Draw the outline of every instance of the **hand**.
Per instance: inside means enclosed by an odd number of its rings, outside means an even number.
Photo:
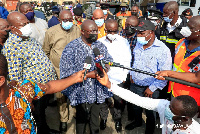
[[[79,83],[83,82],[83,79],[85,70],[83,70],[78,72],[77,72],[72,75],[73,78],[74,76],[75,82],[75,83]],[[88,78],[85,76],[84,80],[86,80]]]
[[[153,93],[149,88],[149,86],[145,91],[144,93],[145,97],[151,97],[152,99],[152,95]]]
[[[103,68],[104,77],[101,78],[98,74],[96,74],[96,78],[100,83],[108,88],[111,88],[111,84],[109,80],[108,76],[104,69]]]
[[[167,70],[165,71],[159,71],[154,74],[158,74],[157,75],[155,78],[159,80],[165,80],[164,76],[168,77],[169,76],[169,72],[171,72]]]

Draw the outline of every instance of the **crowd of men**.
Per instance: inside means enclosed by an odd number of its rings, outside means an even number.
[[[92,13],[91,19],[83,18],[83,11],[81,5],[77,4],[73,11],[67,10],[60,10],[57,6],[52,7],[52,18],[47,22],[40,18],[36,17],[33,7],[27,3],[20,3],[17,11],[8,13],[5,18],[0,18],[0,120],[0,134],[34,133],[43,134],[52,133],[46,122],[45,110],[49,101],[49,94],[55,94],[60,116],[60,133],[67,133],[68,115],[74,114],[76,121],[76,134],[84,134],[86,130],[86,125],[89,124],[90,134],[97,134],[106,128],[107,119],[110,106],[114,109],[112,113],[116,131],[121,133],[122,127],[122,115],[124,110],[125,104],[127,104],[128,118],[131,123],[126,125],[127,132],[143,125],[142,113],[144,108],[147,117],[146,121],[145,134],[153,134],[155,130],[156,115],[159,115],[162,131],[163,134],[198,134],[200,131],[199,117],[200,109],[200,89],[165,80],[165,77],[172,77],[194,83],[200,83],[200,16],[193,16],[192,9],[186,9],[180,16],[178,15],[179,7],[176,1],[170,1],[164,5],[163,13],[156,8],[155,4],[150,4],[143,16],[137,5],[133,5],[130,12],[124,2],[120,6],[120,11],[115,15],[112,14],[107,6],[101,6],[98,2]],[[97,63],[96,59],[101,58],[105,61],[118,63],[124,66],[138,69],[152,73],[157,73],[156,77],[124,69]],[[87,58],[91,59],[87,70],[83,70]],[[68,112],[70,104],[73,108],[73,112]]]

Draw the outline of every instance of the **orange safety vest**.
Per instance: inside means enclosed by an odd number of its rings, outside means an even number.
[[[131,16],[131,12],[129,11],[124,12],[126,13],[121,13],[121,11],[120,11],[116,14],[117,18],[119,16]]]
[[[188,57],[184,59],[184,58],[186,51],[186,46],[183,38],[176,44],[175,49],[177,49],[178,50],[175,56],[174,61],[173,67],[173,71],[180,72],[192,72],[192,70],[188,65],[193,59],[199,55],[200,55],[200,51],[197,51],[192,54]],[[168,93],[172,92],[172,95],[175,97],[182,95],[188,95],[194,98],[199,106],[200,106],[200,89],[192,87],[177,83],[173,82],[170,81],[169,84]],[[197,66],[193,68],[193,70],[198,71],[200,70],[198,67],[199,66]],[[200,86],[200,83],[199,84]]]
[[[98,27],[98,33],[99,31],[98,35],[98,39],[102,38],[102,37],[106,36],[105,29],[105,22],[102,27]]]

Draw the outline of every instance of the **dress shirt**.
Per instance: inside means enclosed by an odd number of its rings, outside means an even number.
[[[93,58],[94,60],[95,56],[93,53],[93,48],[98,48],[100,52],[104,57],[105,61],[112,61],[112,58],[108,52],[106,46],[100,42],[98,41],[95,42],[91,44],[91,47],[86,44],[83,42],[81,37],[80,37],[67,44],[64,50],[63,51],[60,62],[60,75],[61,79],[69,76],[81,70],[83,70],[83,67],[86,57],[89,56]],[[106,87],[101,85],[96,79],[87,78],[89,79],[85,80],[85,84],[84,87],[82,83],[78,83],[73,85],[62,91],[63,94],[67,96],[70,100],[71,104],[73,106],[87,102],[91,104],[95,102],[99,103],[103,103],[104,102],[106,98],[112,97],[112,93],[108,91]],[[93,59],[91,63],[91,67],[88,71],[90,72],[95,70],[95,62]]]
[[[197,51],[200,51],[200,46],[199,46],[196,48],[190,51],[188,48],[189,42],[189,40],[185,39],[184,40],[186,47],[186,52],[184,58],[186,58],[190,56],[192,54]],[[175,54],[177,54],[178,50],[177,48],[175,51]]]
[[[152,73],[156,73],[157,71],[166,70],[171,70],[172,68],[172,60],[170,51],[168,47],[161,41],[156,38],[155,37],[154,43],[149,47],[145,49],[142,47],[144,46],[138,43],[137,42],[136,46],[133,51],[134,58],[133,67],[134,68],[146,71]],[[158,80],[155,78],[151,76],[145,74],[139,73],[132,71],[131,73],[133,81],[138,85],[141,86],[149,86],[149,88],[153,93],[156,89],[160,89],[161,90],[166,86],[167,82],[167,81]]]
[[[6,57],[8,64],[8,69],[10,80],[22,81],[26,79],[34,81],[41,83],[45,83],[52,80],[55,80],[56,74],[53,66],[49,59],[46,55],[42,49],[42,47],[37,43],[35,39],[31,38],[25,39],[23,39],[15,34],[9,33],[9,37],[5,43],[3,48],[2,51],[3,55]]]
[[[115,39],[112,43],[108,40],[106,36],[103,37],[98,40],[103,43],[107,48],[108,49],[108,53],[112,56],[113,60],[113,62],[119,63],[124,66],[130,67],[131,58],[131,53],[130,46],[127,40],[127,39],[124,38],[117,34],[115,34]],[[129,72],[128,70],[117,67],[110,67],[110,69],[108,73],[109,78],[111,81],[116,83],[119,84],[126,80],[127,74]]]
[[[181,24],[182,20],[180,17],[180,15],[176,23],[175,23],[172,27],[170,23],[167,24],[167,29],[169,32],[170,34],[175,28],[176,30],[176,26],[177,27]]]
[[[81,32],[79,28],[77,26],[73,25],[69,31],[67,31],[63,30],[60,24],[57,25],[52,27],[48,29],[45,35],[44,43],[42,47],[46,55],[48,56],[52,63],[56,71],[58,78],[60,78],[60,72],[59,68],[60,60],[62,53],[66,45],[75,39],[80,37],[81,36]]]
[[[138,106],[149,110],[153,110],[159,113],[160,121],[161,125],[156,125],[156,127],[162,128],[162,134],[199,134],[200,130],[200,124],[193,119],[192,120],[192,124],[188,126],[189,127],[185,130],[176,129],[176,131],[173,131],[172,129],[174,125],[172,122],[165,118],[165,111],[166,107],[169,107],[170,103],[170,101],[162,99],[154,99],[147,97],[141,97],[138,95],[130,91],[120,87],[115,84],[111,84],[111,88],[108,90],[110,91],[114,94],[125,100]]]
[[[32,28],[32,32],[30,36],[31,37],[33,38],[38,42],[38,44],[39,42],[42,47],[43,43],[45,36],[45,32],[47,31],[48,27],[47,22],[44,20],[40,18],[35,17],[35,23],[30,23],[30,24]]]

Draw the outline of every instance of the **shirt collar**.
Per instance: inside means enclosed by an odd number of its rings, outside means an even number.
[[[13,40],[21,42],[19,41],[25,41],[30,40],[30,37],[26,39],[24,39],[15,34],[14,34],[10,32],[9,35],[9,39],[13,41]]]
[[[175,26],[171,26],[170,21],[167,26],[168,27],[177,27],[182,23],[182,19],[180,17],[179,15],[179,17],[175,24],[173,25]]]
[[[190,51],[188,48],[189,43],[190,41],[186,39],[184,39],[185,44],[186,46],[186,50],[189,52],[193,52],[200,51],[200,46]]]

